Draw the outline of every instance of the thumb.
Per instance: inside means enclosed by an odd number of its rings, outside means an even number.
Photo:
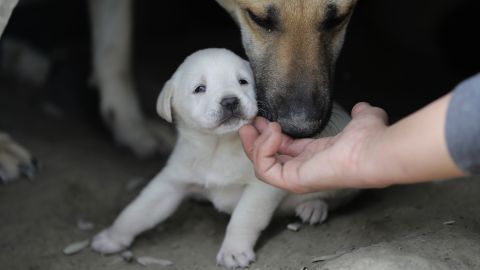
[[[371,117],[383,123],[381,124],[387,124],[388,122],[388,116],[386,112],[382,108],[378,107],[374,107],[369,104],[370,103],[364,102],[360,102],[355,105],[352,109],[351,116],[352,114],[352,119],[360,118],[365,117]]]

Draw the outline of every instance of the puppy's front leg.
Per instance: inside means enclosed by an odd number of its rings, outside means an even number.
[[[163,171],[150,183],[132,203],[125,208],[112,225],[95,236],[91,245],[94,250],[103,254],[109,254],[121,251],[130,245],[136,236],[146,230],[150,229],[170,216],[175,211],[182,200],[185,196],[185,187],[172,180],[172,174],[167,171]]]
[[[255,254],[253,249],[260,234],[267,226],[270,222],[272,216],[280,202],[285,197],[287,193],[283,191],[259,181],[248,185],[243,193],[241,198],[233,213],[227,228],[226,234],[221,248],[217,256],[217,264],[230,268],[246,267],[255,260]]]

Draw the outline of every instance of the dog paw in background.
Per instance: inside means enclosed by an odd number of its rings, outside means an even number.
[[[32,179],[38,170],[38,164],[37,162],[26,149],[14,141],[6,134],[0,132],[0,183],[6,183],[11,181],[21,176],[25,176]]]
[[[112,109],[103,114],[105,121],[110,128],[113,136],[115,138],[116,142],[132,151],[137,157],[144,158],[149,157],[158,153],[163,154],[168,154],[172,149],[175,142],[175,132],[173,128],[166,124],[163,124],[159,121],[147,120],[142,117],[135,119],[131,119],[131,117],[122,113],[126,110],[118,111]],[[120,114],[115,114],[116,112]]]

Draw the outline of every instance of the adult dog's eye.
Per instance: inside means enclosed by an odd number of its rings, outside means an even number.
[[[342,24],[345,20],[348,17],[349,13],[343,14],[338,14],[338,11],[336,6],[332,4],[333,5],[328,5],[327,8],[325,19],[322,23],[321,25],[321,29],[324,30],[331,30]]]
[[[330,18],[324,21],[322,26],[324,30],[331,30],[340,25],[345,20],[347,16],[339,16],[341,17]]]
[[[247,85],[248,83],[248,81],[244,79],[240,79],[239,81],[240,85]]]
[[[198,86],[194,91],[194,94],[197,94],[206,92],[206,87],[203,85]]]
[[[250,10],[247,10],[247,12],[251,20],[256,24],[262,28],[268,31],[269,32],[273,32],[271,31],[275,30],[275,22],[271,16],[263,17],[261,17],[255,14]]]

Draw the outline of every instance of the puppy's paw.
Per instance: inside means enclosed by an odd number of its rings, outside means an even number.
[[[237,268],[247,268],[251,263],[255,261],[256,257],[252,247],[245,247],[238,245],[228,243],[224,243],[221,248],[217,255],[217,264],[224,267],[232,269]]]
[[[0,133],[0,183],[5,183],[13,180],[21,176],[25,176],[32,179],[38,170],[38,164],[34,158],[32,158],[30,153],[23,147],[10,138],[9,136],[3,133]]]
[[[299,204],[296,208],[296,215],[301,218],[304,223],[308,223],[312,225],[321,223],[325,221],[328,215],[328,204],[321,200],[310,200]]]
[[[97,234],[91,241],[91,248],[99,253],[104,254],[110,254],[119,252],[125,249],[130,245],[131,241],[132,240],[128,241],[128,239],[119,239],[112,236],[110,229],[106,229]]]

